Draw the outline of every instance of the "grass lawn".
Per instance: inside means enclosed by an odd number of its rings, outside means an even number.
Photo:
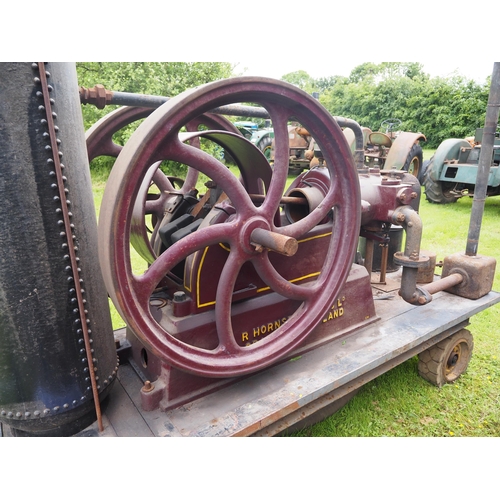
[[[356,396],[342,409],[327,419],[294,435],[297,436],[335,436],[340,437],[367,436],[467,436],[482,437],[500,436],[500,348],[498,326],[500,322],[500,306],[497,305],[473,317],[469,328],[474,337],[475,346],[473,356],[466,373],[455,383],[438,388],[425,381],[417,374],[417,356],[411,359],[362,387]],[[465,251],[472,200],[465,197],[450,205],[432,205],[422,196],[420,211],[424,226],[422,249],[435,251],[439,262],[448,254]],[[485,209],[479,244],[479,254],[498,257],[500,245],[500,233],[498,220],[500,216],[500,197],[486,199]],[[98,211],[105,184],[105,175],[95,173],[93,180],[95,203]],[[112,315],[115,329],[124,324],[113,309]],[[500,271],[497,265],[494,289],[500,290]],[[424,159],[428,159],[434,151],[424,150]]]

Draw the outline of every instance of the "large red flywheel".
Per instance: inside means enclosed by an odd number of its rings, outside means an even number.
[[[110,175],[102,202],[99,224],[99,254],[107,289],[115,305],[130,329],[159,357],[175,367],[201,376],[228,377],[250,373],[275,363],[300,344],[314,329],[331,306],[348,276],[357,242],[360,219],[359,183],[351,153],[340,128],[330,114],[313,98],[292,85],[266,78],[242,77],[214,82],[186,92],[168,101],[143,121],[120,152]],[[145,207],[144,188],[156,175],[152,172],[165,159],[188,165],[190,171],[202,173],[222,189],[232,209],[230,215],[217,223],[205,224],[153,257],[144,273],[134,273],[131,262],[134,216],[138,203]],[[184,342],[167,331],[153,316],[150,309],[151,297],[166,275],[189,256],[210,246],[221,244],[230,250],[217,284],[214,315],[218,340],[217,347],[208,349]],[[281,224],[277,218],[287,179],[289,154],[287,125],[293,119],[309,130],[319,146],[329,172],[330,184],[323,200],[309,214],[293,223]],[[302,304],[277,330],[252,345],[242,346],[236,342],[231,319],[234,285],[242,267],[251,263],[259,276],[274,293]],[[245,102],[266,108],[272,120],[276,142],[274,168],[267,176],[262,153],[246,139],[231,132],[202,133],[183,138],[184,127],[201,115],[221,106]],[[291,247],[330,215],[332,222],[332,234],[321,272],[315,280],[302,285],[288,281],[277,272],[268,255],[277,248]],[[249,195],[248,182],[237,177],[218,159],[194,144],[193,139],[196,135],[231,145],[244,174],[254,171],[262,180],[263,201],[256,203]]]

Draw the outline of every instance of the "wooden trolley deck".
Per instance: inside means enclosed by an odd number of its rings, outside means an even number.
[[[392,299],[375,301],[379,320],[357,331],[298,357],[237,381],[232,385],[187,404],[165,412],[158,410],[145,412],[141,409],[140,392],[143,382],[130,365],[126,363],[119,367],[118,377],[103,413],[104,431],[99,434],[96,423],[79,433],[80,436],[271,436],[280,433],[308,416],[357,389],[366,383],[468,325],[469,318],[500,301],[500,293],[492,292],[477,300],[469,300],[444,292],[434,295],[432,303],[422,307],[413,306],[394,295]]]

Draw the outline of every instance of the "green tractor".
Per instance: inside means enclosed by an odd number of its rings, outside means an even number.
[[[265,120],[263,128],[259,128],[259,124],[249,121],[239,122],[235,122],[235,126],[239,129],[242,134],[262,151],[269,162],[271,159],[271,147],[274,136],[274,132],[270,120]]]
[[[475,187],[479,159],[483,134],[483,128],[478,128],[474,137],[463,139],[447,139],[441,143],[432,158],[424,163],[423,170],[423,184],[427,200],[432,203],[441,204],[453,203],[463,196],[473,196]],[[487,189],[487,196],[500,195],[500,146],[499,129],[496,129],[491,166]]]
[[[234,124],[241,133],[246,139],[250,140],[254,132],[258,131],[259,127],[258,123],[250,121],[236,121],[238,122],[234,122]]]
[[[272,142],[274,138],[274,131],[271,125],[270,120],[266,120],[263,128],[253,131],[250,141],[259,148],[267,159],[269,162],[271,159],[271,150]]]

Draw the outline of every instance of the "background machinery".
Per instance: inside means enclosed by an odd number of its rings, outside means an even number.
[[[381,127],[384,131],[373,132],[365,127],[361,127],[363,140],[364,162],[367,167],[388,170],[394,169],[408,172],[416,177],[421,183],[422,179],[423,152],[419,141],[426,141],[425,136],[420,133],[406,132],[396,129],[402,124],[400,119],[390,119],[382,122]],[[304,170],[318,164],[314,154],[315,143],[311,135],[306,128],[297,123],[289,124],[290,155],[289,159],[290,173],[297,176]],[[352,128],[344,126],[343,131],[354,155],[357,147],[355,135]],[[274,153],[271,149],[271,161]]]
[[[406,171],[415,176],[421,183],[422,177],[423,151],[419,141],[426,141],[424,134],[418,133],[401,131],[399,128],[402,122],[398,119],[392,118],[382,121],[380,131],[374,132],[367,128],[363,128],[363,134],[365,141],[364,147],[365,151],[365,164],[370,167],[377,167],[383,170],[387,170],[394,169]]]
[[[425,162],[423,170],[423,183],[426,198],[430,203],[444,204],[456,202],[460,198],[464,196],[473,196],[476,188],[476,181],[482,147],[484,129],[480,128],[476,130],[475,136],[467,139],[448,139],[442,142],[431,159]],[[497,127],[489,166],[490,172],[487,182],[487,196],[495,196],[500,194],[500,174],[499,170],[500,160],[500,144],[499,131]]]

